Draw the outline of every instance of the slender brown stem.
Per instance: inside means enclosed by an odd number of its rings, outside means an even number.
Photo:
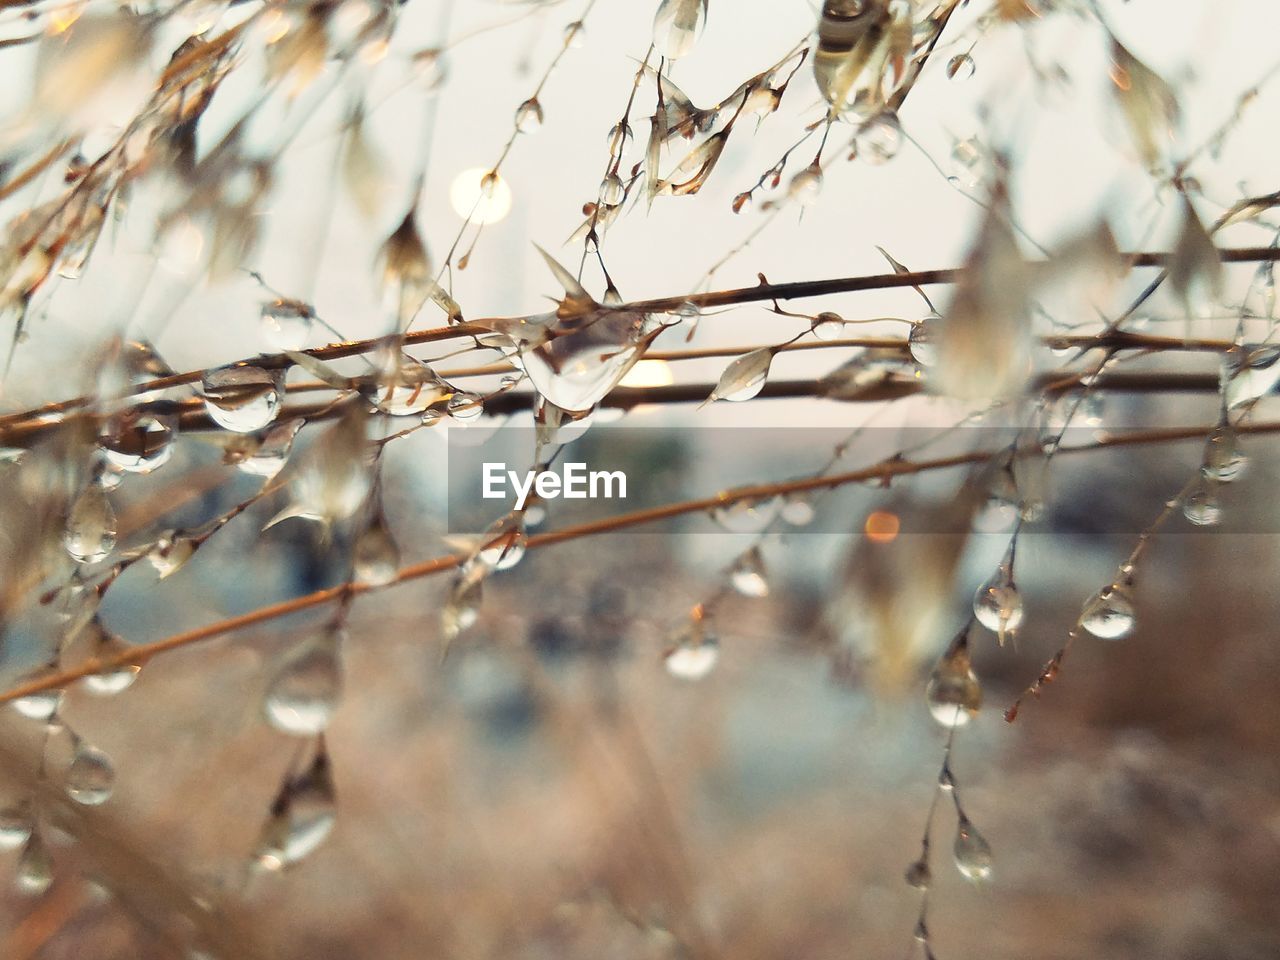
[[[720,492],[712,496],[640,510],[528,537],[527,549],[537,549],[582,538],[642,526],[685,515],[702,513],[743,501],[755,501],[792,493],[833,488],[875,479],[881,480],[973,465],[1007,453],[1002,447],[922,461],[890,460],[868,467],[843,473],[746,486]],[[89,675],[131,664],[144,664],[152,657],[355,595],[361,595],[454,569],[468,558],[461,553],[442,556],[403,568],[384,588],[356,584],[342,584],[132,648],[112,658],[90,658],[75,667],[20,683],[0,694],[0,703],[67,685]],[[1077,446],[1059,448],[1058,456],[1140,445],[1203,439],[1211,427],[1202,426],[1148,430],[1110,437]],[[1267,434],[1280,432],[1280,420],[1239,426],[1239,434]]]

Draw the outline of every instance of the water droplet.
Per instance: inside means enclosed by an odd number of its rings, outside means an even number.
[[[717,523],[727,531],[735,533],[758,533],[771,523],[782,507],[777,497],[764,500],[750,500],[742,499],[716,509],[713,515]]]
[[[971,137],[956,142],[951,153],[951,172],[958,185],[967,188],[974,188],[981,181],[985,163],[985,152],[977,139]]]
[[[482,563],[473,563],[461,570],[453,582],[449,598],[441,613],[441,634],[446,643],[450,643],[472,626],[478,619],[483,596],[483,582],[488,573],[489,567]]]
[[[863,124],[858,130],[855,137],[857,156],[869,163],[877,165],[887,162],[895,157],[901,145],[902,137],[900,122],[895,111],[885,111]]]
[[[115,512],[102,489],[97,484],[89,484],[71,507],[63,536],[63,543],[71,558],[82,563],[96,563],[106,558],[116,546],[117,537]]]
[[[7,850],[17,849],[25,844],[31,836],[35,827],[33,813],[29,802],[23,801],[0,811],[0,849]]]
[[[817,202],[820,196],[823,184],[823,175],[820,166],[816,163],[800,171],[793,176],[788,187],[788,196],[801,206],[810,206]]]
[[[1247,468],[1248,459],[1238,445],[1233,430],[1227,427],[1215,431],[1206,442],[1201,471],[1203,476],[1219,483],[1229,483],[1239,478]]]
[[[522,133],[533,133],[541,128],[544,118],[543,108],[539,100],[535,97],[527,100],[520,104],[515,115],[515,128]]]
[[[991,877],[993,860],[991,848],[985,839],[965,816],[960,815],[954,846],[954,856],[957,867],[963,876],[972,881],[977,882],[985,881]]]
[[[264,338],[271,347],[278,350],[302,350],[310,344],[314,320],[314,314],[309,306],[299,301],[287,299],[278,299],[262,304],[260,318]]]
[[[111,797],[115,780],[115,772],[110,760],[104,752],[83,742],[79,742],[66,773],[65,788],[67,795],[76,802],[89,807],[103,804]]]
[[[772,361],[776,351],[771,347],[764,347],[735,358],[724,370],[717,385],[705,403],[721,400],[740,402],[752,399],[760,393],[767,381]]]
[[[812,522],[815,516],[815,511],[810,496],[805,492],[788,494],[784,499],[781,509],[781,516],[784,521],[793,526],[806,526]]]
[[[49,723],[54,717],[63,701],[63,690],[41,690],[40,691],[10,700],[9,705],[24,717],[45,723]],[[30,679],[36,680],[42,676],[37,674]]]
[[[811,330],[816,338],[823,341],[832,341],[840,338],[844,334],[845,320],[837,313],[827,311],[818,314],[813,320]]]
[[[983,696],[978,679],[971,667],[966,627],[952,642],[933,670],[926,689],[926,698],[931,714],[938,723],[947,728],[966,725],[981,707]]]
[[[157,579],[164,580],[183,567],[198,548],[199,542],[195,537],[180,535],[175,532],[169,532],[158,539],[147,555],[147,559],[157,574]]]
[[[268,687],[264,702],[264,713],[269,723],[281,732],[297,736],[312,736],[326,729],[341,697],[343,680],[340,652],[343,635],[342,626],[331,624],[299,644],[285,658]]]
[[[607,136],[607,143],[611,156],[620,156],[624,149],[626,141],[634,139],[634,132],[629,124],[615,123],[610,129]]]
[[[1133,631],[1136,621],[1136,611],[1127,587],[1120,584],[1112,584],[1103,588],[1086,601],[1079,619],[1080,626],[1098,639],[1117,640],[1126,637]]]
[[[614,173],[610,173],[605,177],[600,186],[599,196],[602,202],[608,204],[616,204],[625,199],[626,191],[624,182]]]
[[[993,576],[976,591],[973,602],[974,615],[982,625],[996,633],[1001,644],[1020,627],[1024,617],[1024,608],[1022,598],[1013,578],[1011,568],[1002,563]]]
[[[374,405],[380,410],[393,416],[420,415],[430,406],[449,394],[449,387],[425,364],[407,357],[399,357],[393,362],[393,367],[378,385],[378,391],[372,398]]]
[[[53,884],[53,864],[47,847],[39,831],[34,829],[24,846],[16,867],[15,883],[19,891],[28,895],[41,895]]]
[[[262,870],[277,871],[310,855],[331,834],[336,822],[336,797],[327,753],[322,750],[317,753],[308,769],[298,776],[288,779],[273,803],[270,816],[263,829],[254,857],[255,864]]]
[[[176,436],[176,418],[162,414],[155,415],[134,410],[118,414],[107,421],[97,441],[106,461],[114,470],[142,474],[150,473],[168,461],[172,455]],[[116,485],[119,481],[119,474],[115,473]]]
[[[484,409],[484,398],[478,394],[467,392],[457,392],[449,400],[447,404],[447,412],[449,417],[455,421],[468,422],[476,419],[483,415]]]
[[[730,572],[730,580],[735,590],[743,596],[757,598],[761,598],[769,595],[769,585],[761,551],[759,546],[754,546],[739,557],[735,562]]]
[[[502,571],[510,569],[517,565],[525,554],[527,538],[523,519],[517,515],[512,515],[499,521],[480,540],[483,545],[477,554],[478,560],[493,570]]]
[[[716,666],[719,655],[719,640],[707,623],[705,618],[695,618],[677,638],[675,643],[664,655],[664,665],[670,675],[684,680],[695,681],[705,678]]]
[[[380,510],[369,525],[365,527],[355,544],[353,562],[353,578],[355,582],[370,586],[383,586],[394,581],[401,565],[401,552]]]
[[[82,682],[86,690],[98,695],[114,695],[131,686],[142,668],[136,664],[125,664],[120,666],[108,668],[101,672],[86,676]],[[87,656],[100,661],[107,661],[128,652],[129,646],[118,636],[106,629],[96,615],[85,628]]]
[[[917,890],[927,890],[932,880],[931,872],[928,862],[923,857],[909,865],[905,873],[905,879],[908,885]]]
[[[946,73],[949,78],[955,80],[966,80],[974,76],[976,69],[974,58],[969,53],[962,53],[954,56],[947,62]]]
[[[932,367],[937,361],[938,354],[937,343],[938,324],[942,321],[940,317],[934,315],[917,322],[912,326],[908,339],[908,345],[912,358],[922,367]]]
[[[1280,346],[1266,345],[1256,347],[1236,346],[1224,356],[1221,376],[1223,396],[1228,409],[1235,409],[1250,404],[1272,392],[1280,380]]]
[[[585,27],[581,20],[569,23],[566,27],[564,33],[564,42],[566,47],[574,49],[581,48],[585,43]]]
[[[1207,483],[1203,483],[1187,494],[1182,503],[1182,511],[1187,520],[1196,526],[1209,526],[1216,525],[1222,518],[1223,510],[1220,502],[1215,494],[1211,485]]]
[[[275,477],[286,463],[295,438],[304,423],[303,419],[292,419],[272,427],[256,440],[251,451],[234,461],[242,472],[268,479]]]
[[[247,365],[238,364],[207,371],[202,377],[202,386],[206,410],[213,421],[227,430],[239,433],[248,433],[262,429],[273,421],[281,404],[283,377],[283,371],[270,371]]]
[[[653,21],[653,42],[659,54],[669,60],[676,60],[689,54],[692,50],[705,27],[707,12],[707,0],[661,0]]]

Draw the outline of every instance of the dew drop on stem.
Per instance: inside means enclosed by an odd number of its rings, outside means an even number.
[[[975,882],[987,881],[991,876],[993,863],[992,851],[987,841],[964,814],[960,813],[954,845],[954,857],[957,868],[965,878]]]
[[[978,679],[972,668],[968,648],[968,628],[966,627],[951,643],[934,668],[926,687],[926,700],[932,715],[939,724],[948,728],[966,725],[979,710],[983,699],[982,690]]]
[[[271,371],[249,365],[237,364],[205,372],[202,379],[205,407],[211,419],[220,426],[235,433],[248,433],[261,430],[273,421],[281,405],[284,375],[282,371]]]
[[[111,798],[115,783],[115,771],[110,759],[103,751],[82,741],[78,741],[70,764],[66,772],[65,789],[68,796],[77,803],[88,806],[99,806]]]
[[[96,563],[106,558],[115,547],[117,538],[116,515],[106,495],[99,485],[90,483],[82,492],[73,504],[68,515],[63,537],[63,543],[70,557],[79,563]]]
[[[267,689],[263,704],[265,718],[277,731],[296,736],[311,736],[323,732],[328,726],[341,698],[343,683],[343,673],[340,650],[344,636],[343,628],[335,623],[326,626],[313,636],[305,639],[291,650],[280,664]]]
[[[1080,627],[1099,639],[1110,640],[1122,639],[1132,633],[1136,623],[1136,611],[1129,587],[1122,583],[1113,583],[1104,587],[1085,602],[1078,621]]]
[[[730,581],[734,589],[743,597],[761,598],[769,595],[769,584],[761,550],[758,544],[740,555],[734,563],[730,571]]]
[[[517,108],[514,121],[517,130],[522,133],[534,133],[540,129],[544,120],[543,108],[539,100],[535,97],[522,102]]]
[[[32,831],[23,848],[15,869],[15,885],[21,893],[32,896],[40,895],[47,891],[53,883],[53,863],[47,846],[40,832],[36,829]]]

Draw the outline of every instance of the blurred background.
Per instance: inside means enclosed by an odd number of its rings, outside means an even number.
[[[277,875],[250,876],[246,866],[298,743],[262,723],[261,696],[284,651],[322,627],[321,612],[298,614],[153,659],[120,698],[66,693],[65,720],[113,759],[118,783],[108,804],[81,808],[39,780],[44,730],[10,710],[0,721],[0,789],[8,801],[38,790],[50,812],[56,881],[40,898],[0,891],[4,958],[644,958],[925,956],[913,936],[922,896],[902,879],[918,852],[948,737],[925,706],[924,681],[1007,548],[1014,515],[988,510],[942,587],[924,573],[946,534],[908,531],[879,545],[862,534],[869,511],[919,516],[953,502],[967,475],[959,468],[815,497],[812,524],[784,523],[762,543],[769,596],[718,602],[719,662],[695,683],[670,674],[661,656],[753,539],[704,516],[537,549],[489,582],[478,621],[442,660],[438,625],[447,579],[417,580],[354,603],[344,650],[345,696],[326,735],[339,812],[332,835],[307,859]],[[1175,514],[1151,542],[1136,580],[1137,628],[1115,644],[1083,636],[1053,683],[1009,725],[1000,716],[1063,643],[1081,609],[1200,465],[1200,442],[1119,448],[1053,459],[1042,512],[1020,532],[1017,571],[1027,616],[1013,643],[975,626],[970,647],[985,706],[955,737],[950,763],[965,810],[994,850],[990,881],[970,884],[950,862],[957,815],[948,801],[933,814],[929,947],[938,958],[1266,960],[1280,956],[1280,714],[1274,441],[1245,437],[1248,473],[1221,491],[1223,523],[1203,529]],[[1182,109],[1168,155],[1187,157],[1202,218],[1210,222],[1240,197],[1274,190],[1277,4],[1265,0],[1032,3],[1019,23],[987,23],[995,2],[963,6],[901,112],[904,143],[879,166],[830,150],[816,205],[734,213],[730,206],[825,110],[807,62],[775,115],[734,137],[704,192],[631,207],[605,236],[604,261],[627,299],[886,271],[878,245],[914,270],[961,264],[984,210],[965,142],[1010,153],[1014,216],[1032,255],[1105,217],[1123,250],[1170,248],[1179,224],[1178,194],[1148,175],[1111,94],[1105,24],[1175,89]],[[278,163],[251,265],[272,288],[308,301],[346,338],[377,336],[387,328],[373,263],[426,171],[417,219],[438,266],[464,221],[452,194],[501,155],[516,108],[539,81],[585,4],[411,0],[378,68],[334,78],[336,96],[263,109],[245,137],[268,148],[298,124]],[[934,437],[931,453],[988,447],[1024,423],[1020,412],[956,433],[968,406],[923,393],[887,404],[800,399],[639,407],[613,423],[602,415],[570,459],[627,458],[630,484],[655,503],[820,470],[844,435],[865,427],[840,462],[852,470]],[[569,242],[607,162],[607,133],[621,115],[652,34],[653,4],[599,0],[540,95],[546,122],[516,140],[500,171],[512,200],[451,284],[468,317],[538,313],[559,291],[532,243],[576,267],[582,245]],[[76,395],[92,381],[92,358],[113,331],[147,338],[175,370],[206,368],[273,349],[260,324],[261,284],[244,273],[210,283],[155,254],[152,200],[144,196],[79,280],[59,283],[31,316],[0,393],[5,413]],[[346,542],[323,544],[295,522],[260,532],[280,502],[246,510],[165,581],[139,563],[110,588],[100,616],[130,644],[152,641],[337,583]],[[387,445],[381,495],[407,565],[449,552],[450,452],[460,444],[527,449],[528,415],[445,424]],[[716,102],[811,35],[819,13],[803,0],[719,0],[696,50],[671,75],[696,104]],[[120,490],[117,513],[143,520],[163,502],[167,526],[197,525],[255,493],[257,481],[221,467],[221,447],[198,434],[181,438],[167,467]],[[1213,426],[1221,401],[1206,391],[1106,396],[1074,440],[1087,443],[1136,427]],[[708,316],[658,339],[657,348],[776,344],[808,327],[755,305]],[[363,216],[336,174],[337,129],[358,94],[384,177],[374,215]],[[1147,302],[1131,330],[1231,339],[1254,267],[1229,267],[1224,309],[1190,322],[1165,290]],[[915,291],[902,289],[806,300],[803,311],[895,320],[846,328],[848,336],[899,336],[928,310]],[[872,568],[894,570],[893,594],[935,616],[929,639],[868,635],[856,593]],[[260,94],[260,55],[251,45],[199,129],[202,150],[217,142]],[[32,95],[35,48],[0,49],[0,129],[18,130]],[[37,664],[49,624],[36,615],[8,625],[0,667],[12,682]],[[779,354],[773,379],[822,377],[856,354],[843,348]],[[178,10],[154,50],[155,68],[205,16],[242,17],[241,5]],[[1126,359],[1125,369],[1217,374],[1215,355]],[[728,358],[646,369],[645,376],[714,385]],[[414,52],[445,46],[446,82],[429,95],[409,67]],[[1215,236],[1220,247],[1270,244],[1275,229],[1250,221]],[[646,81],[631,112],[640,160],[655,93]],[[121,93],[119,115],[96,118],[90,135],[108,138],[137,106]],[[1118,312],[1155,274],[1136,270],[1112,295]],[[5,37],[48,27],[10,14],[0,0]],[[1074,307],[1069,295],[1036,320],[1043,333]],[[1221,149],[1197,149],[1244,104]],[[34,201],[28,193],[0,200],[5,222]],[[434,353],[441,371],[491,358]],[[947,62],[967,52],[974,69],[948,78]],[[605,283],[589,261],[583,282],[598,297]],[[773,197],[812,156],[804,147]],[[1070,359],[1041,350],[1043,370]],[[566,521],[550,504],[546,530]]]

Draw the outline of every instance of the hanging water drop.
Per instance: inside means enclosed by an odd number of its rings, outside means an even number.
[[[795,174],[788,185],[788,196],[799,205],[807,207],[816,203],[820,196],[823,184],[823,175],[820,166],[816,162]]]
[[[883,164],[896,156],[901,145],[902,137],[901,124],[895,111],[885,111],[860,126],[856,134],[855,141],[857,156],[869,163],[875,165]]]
[[[812,522],[815,516],[815,510],[810,496],[805,492],[788,494],[785,498],[781,507],[780,515],[785,522],[793,526],[806,526]]]
[[[82,682],[86,690],[99,695],[114,695],[131,686],[142,668],[133,662],[116,666],[104,667],[102,671],[84,677]],[[87,656],[101,662],[107,662],[129,651],[129,646],[118,636],[106,629],[96,615],[85,628],[87,636]]]
[[[957,867],[962,875],[971,881],[980,882],[991,878],[993,860],[991,848],[988,843],[967,817],[960,814],[954,846],[954,856]]]
[[[1229,483],[1239,478],[1248,466],[1248,459],[1239,447],[1233,430],[1224,425],[1215,431],[1207,440],[1203,456],[1201,472],[1205,478],[1220,483]]]
[[[45,723],[53,723],[63,700],[63,690],[39,690],[32,694],[17,696],[9,701],[9,705],[24,717]]]
[[[63,536],[63,543],[70,557],[80,563],[96,563],[106,558],[115,547],[117,538],[116,518],[115,513],[103,490],[97,484],[89,484],[75,501],[70,510]]]
[[[653,43],[659,54],[669,60],[677,60],[691,52],[705,27],[708,4],[707,0],[661,0],[655,15],[653,26]]]
[[[107,463],[117,471],[144,474],[150,473],[168,461],[173,452],[176,435],[176,418],[167,414],[151,414],[133,410],[113,416],[104,426],[98,442]]]
[[[699,609],[694,615],[685,630],[677,637],[675,643],[664,655],[664,665],[669,674],[680,679],[694,681],[704,679],[717,665],[719,654],[719,640],[708,624],[706,618]]]
[[[262,429],[272,422],[280,408],[283,386],[283,372],[266,370],[249,365],[237,364],[204,372],[202,386],[206,411],[214,422],[231,432],[248,433]]]
[[[983,699],[981,687],[971,665],[968,649],[968,628],[966,627],[952,642],[933,670],[926,689],[926,698],[931,714],[940,725],[948,728],[966,725],[979,710]]]
[[[908,340],[908,347],[912,357],[916,363],[925,368],[932,367],[937,361],[938,352],[937,347],[937,327],[941,320],[937,315],[932,315],[912,325]]]
[[[383,586],[394,581],[401,565],[401,552],[380,509],[372,521],[359,536],[354,547],[353,566],[353,580],[357,583],[368,586]]]
[[[484,535],[481,541],[483,545],[477,555],[479,561],[495,571],[504,571],[516,566],[524,556],[527,539],[524,519],[519,516],[510,516],[499,521]]]
[[[1024,607],[1020,593],[1014,581],[1011,569],[1007,562],[1001,564],[993,576],[976,591],[973,601],[974,615],[982,625],[996,633],[1001,644],[1020,627],[1024,617]]]
[[[713,514],[714,519],[722,528],[731,533],[759,533],[769,525],[777,515],[781,506],[780,501],[775,497],[763,500],[738,499],[731,503],[716,509]]]
[[[304,423],[303,419],[292,419],[269,428],[255,443],[251,451],[240,457],[234,459],[239,469],[243,472],[266,479],[274,478],[282,469],[287,460],[295,438]]]
[[[155,571],[159,580],[165,579],[180,570],[193,555],[201,541],[196,537],[177,534],[171,531],[158,539],[147,555],[147,559]]]
[[[973,137],[957,141],[952,150],[950,159],[951,175],[957,185],[966,188],[973,188],[981,181],[985,163],[985,152],[977,139]]]
[[[544,118],[543,108],[539,100],[535,97],[522,102],[517,109],[515,116],[515,125],[517,130],[522,133],[533,133],[541,128]]]
[[[1103,588],[1086,601],[1078,621],[1080,626],[1098,639],[1117,640],[1126,637],[1133,631],[1136,621],[1136,611],[1127,585],[1114,583]]]
[[[378,409],[393,416],[420,415],[430,406],[449,395],[449,387],[427,365],[408,357],[397,357],[393,362],[392,369],[383,377],[372,400]]]
[[[263,703],[265,717],[276,730],[296,736],[311,736],[326,730],[341,698],[343,679],[340,651],[344,633],[340,625],[333,623],[299,644],[286,656],[269,685]]]
[[[104,752],[79,740],[66,774],[65,787],[67,795],[77,803],[88,806],[102,805],[111,797],[115,780],[115,772],[110,760]]]
[[[771,365],[776,349],[772,347],[763,347],[738,357],[725,368],[718,383],[703,405],[719,400],[735,402],[750,400],[759,394],[767,381]]]
[[[817,339],[829,342],[840,338],[844,332],[845,320],[837,313],[827,311],[818,314],[812,321],[811,331]]]
[[[621,178],[615,173],[609,173],[600,184],[599,195],[602,202],[611,205],[619,203],[625,199],[626,188]]]
[[[0,850],[13,850],[23,846],[30,838],[35,827],[33,812],[29,800],[0,810]]]
[[[910,864],[905,872],[904,878],[909,886],[918,890],[927,890],[932,880],[931,871],[927,861],[922,855],[920,859]]]
[[[314,322],[314,314],[309,306],[299,301],[281,298],[264,303],[261,308],[260,321],[264,338],[271,347],[277,350],[302,350],[310,344]]]
[[[286,780],[272,805],[269,818],[262,831],[254,856],[255,864],[262,870],[278,871],[307,857],[330,835],[336,822],[336,797],[328,756],[321,746],[307,771]]]
[[[1280,346],[1268,345],[1253,347],[1238,345],[1223,356],[1221,378],[1223,398],[1228,409],[1233,410],[1250,404],[1271,393],[1280,380]]]
[[[754,598],[761,598],[769,595],[769,585],[762,555],[759,546],[754,546],[740,556],[735,562],[730,572],[730,579],[733,587],[741,595]]]
[[[1197,526],[1212,526],[1220,522],[1223,512],[1221,504],[1215,493],[1211,484],[1206,482],[1198,485],[1185,496],[1182,503],[1182,512],[1187,520]]]
[[[441,612],[441,634],[446,643],[451,643],[466,630],[473,626],[478,619],[483,596],[483,582],[490,568],[483,563],[474,563],[461,570],[452,585],[449,598]]]
[[[47,847],[39,831],[33,830],[24,846],[15,870],[15,884],[20,892],[33,896],[43,894],[53,883],[53,864]]]
[[[966,80],[973,77],[976,71],[976,65],[973,57],[967,53],[962,53],[954,56],[947,62],[946,73],[948,78],[955,80]]]
[[[457,392],[448,400],[446,407],[448,416],[455,421],[465,423],[479,418],[484,413],[484,398],[477,394],[468,392]]]

